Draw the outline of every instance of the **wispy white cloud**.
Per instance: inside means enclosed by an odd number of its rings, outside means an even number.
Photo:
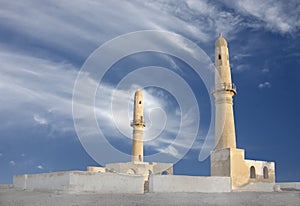
[[[225,4],[229,7],[235,9],[235,11],[239,13],[244,16],[251,16],[257,21],[253,22],[249,21],[246,25],[248,26],[264,28],[271,31],[282,33],[292,33],[298,30],[300,26],[299,18],[300,18],[299,10],[300,10],[299,2],[293,0],[289,1],[271,0],[259,1],[261,0],[243,0],[239,1],[225,0]]]
[[[239,64],[236,66],[232,65],[232,69],[234,73],[235,71],[237,73],[246,71],[250,69],[249,66],[250,65],[244,64]]]
[[[30,115],[33,120],[32,124],[36,123],[42,125],[50,125],[61,132],[73,130],[73,121],[66,123],[65,119],[72,119],[72,99],[73,85],[75,81],[77,73],[74,67],[68,64],[54,62],[47,60],[19,54],[18,53],[0,52],[0,57],[3,61],[0,73],[0,90],[2,94],[5,94],[6,98],[1,100],[4,106],[0,111],[15,111],[15,115],[22,113],[25,117]],[[103,85],[103,89],[104,93],[97,97],[95,111],[96,116],[101,124],[101,128],[104,128],[105,132],[113,135],[117,138],[118,133],[114,133],[116,123],[121,132],[130,139],[132,135],[132,129],[129,125],[132,115],[133,94],[138,85],[133,85],[129,90],[125,89],[114,90],[116,89],[109,85]],[[163,92],[155,89],[149,89],[144,91],[145,103],[144,107],[145,117],[147,120],[147,127],[145,131],[146,146],[148,141],[154,139],[164,131],[170,136],[161,136],[158,141],[153,141],[148,144],[155,148],[160,146],[160,144],[170,144],[176,136],[180,125],[180,112],[167,112],[170,108],[174,109],[173,105],[168,104],[169,99]],[[115,100],[114,113],[111,113],[111,100],[113,92],[117,92],[118,96]],[[29,104],[36,108],[40,110],[30,109],[21,112],[23,104]],[[28,124],[30,127],[30,122],[19,119],[21,121],[15,121],[13,125]],[[99,83],[87,75],[87,80],[97,87]],[[177,147],[187,147],[186,143],[182,142]],[[83,105],[82,111],[86,110],[87,105]],[[185,124],[189,124],[188,119],[184,120]],[[10,82],[14,82],[13,86]],[[54,117],[51,113],[55,113]],[[117,116],[112,115],[117,113]],[[43,72],[47,70],[47,73]]]
[[[264,72],[265,74],[270,72],[270,69],[268,68],[264,68],[261,70],[263,74]]]
[[[0,17],[7,20],[1,23],[25,38],[31,38],[37,43],[47,47],[69,53],[75,56],[86,57],[91,50],[106,41],[124,33],[147,29],[158,29],[167,30],[179,33],[201,42],[205,42],[214,40],[218,32],[222,32],[230,38],[234,38],[235,34],[245,20],[242,14],[249,14],[266,21],[270,22],[268,28],[278,28],[283,32],[288,32],[293,30],[297,25],[297,16],[289,15],[283,3],[264,3],[257,7],[257,3],[251,3],[251,1],[239,1],[239,3],[234,3],[230,0],[226,5],[229,7],[233,7],[241,14],[226,10],[218,4],[207,1],[185,0],[174,1],[168,0],[142,1],[94,1],[90,0],[83,2],[80,1],[64,2],[56,0],[40,3],[32,0],[27,2],[17,1],[9,1],[1,4],[0,11]]]
[[[37,169],[43,170],[45,168],[41,165],[39,165],[35,167],[37,167]]]
[[[0,23],[23,40],[28,39],[36,44],[30,44],[29,47],[48,47],[44,49],[51,54],[23,48],[12,48],[15,42],[1,43],[4,49],[0,50],[0,93],[6,97],[0,100],[0,112],[12,111],[12,116],[22,115],[26,118],[14,118],[13,123],[5,123],[4,126],[18,123],[25,124],[24,119],[29,120],[28,124],[37,123],[43,125],[51,125],[61,131],[73,131],[72,118],[72,90],[79,68],[68,62],[54,59],[53,54],[47,48],[56,49],[76,58],[80,56],[83,60],[95,48],[106,41],[125,33],[145,29],[160,29],[174,31],[203,43],[213,41],[217,33],[221,31],[230,38],[236,38],[236,32],[242,27],[251,27],[264,28],[268,30],[283,33],[291,33],[299,28],[299,14],[293,0],[286,3],[268,0],[262,3],[257,1],[225,1],[227,7],[235,9],[226,10],[219,4],[208,1],[184,0],[175,1],[167,0],[143,1],[73,1],[67,2],[58,0],[41,2],[29,0],[25,2],[21,1],[8,1],[0,3],[0,18],[6,19]],[[156,146],[171,143],[178,129],[179,120],[178,116],[179,111],[166,113],[168,105],[165,100],[154,96],[149,90],[145,95],[147,99],[145,114],[152,115],[149,131],[145,132],[146,139],[150,139],[161,131],[161,123],[167,115],[168,126],[167,131],[169,136],[161,138],[154,143],[149,141],[149,145]],[[118,122],[118,126],[127,136],[131,136],[131,129],[129,123],[132,114],[127,110],[135,88],[131,90],[119,90],[120,97],[117,101],[118,105],[126,104],[126,111],[121,107],[114,108],[119,115],[115,117],[110,113],[111,105],[104,101],[97,102],[95,110],[96,115],[104,128],[111,132],[116,117]],[[108,85],[105,85],[105,92],[102,97],[109,99],[114,89]],[[249,69],[248,65],[239,65],[232,69],[239,72]],[[258,85],[259,88],[270,88],[271,84],[267,81]],[[248,56],[243,54],[232,57],[237,61]],[[177,144],[182,147],[189,147],[189,143],[182,141]],[[174,69],[180,71],[175,62],[171,62]],[[87,76],[87,81],[93,81],[96,86],[98,82]],[[184,49],[189,49],[181,42],[177,42]],[[186,124],[191,123],[187,117],[183,116]],[[23,105],[31,105],[31,107],[25,110]],[[176,155],[176,151],[172,150],[172,154]],[[87,107],[83,103],[82,108]],[[246,20],[250,16],[250,20]]]
[[[15,166],[16,164],[16,162],[12,160],[8,163],[12,166]]]
[[[94,48],[108,40],[122,34],[139,30],[148,29],[160,29],[167,30],[179,33],[203,43],[214,40],[218,32],[222,31],[224,35],[231,39],[238,37],[236,34],[242,27],[253,27],[254,24],[272,31],[278,31],[282,33],[290,33],[296,31],[299,27],[299,5],[294,1],[288,1],[286,4],[281,1],[268,0],[263,2],[246,0],[240,1],[233,1],[229,0],[225,1],[226,6],[231,9],[224,9],[223,3],[213,3],[209,1],[185,0],[174,1],[170,0],[140,1],[137,0],[129,1],[95,1],[89,0],[84,2],[80,1],[76,1],[68,2],[59,0],[39,2],[31,0],[26,2],[20,1],[7,1],[1,3],[0,11],[0,17],[7,20],[1,23],[8,29],[25,39],[29,38],[42,47],[51,47],[51,50],[57,50],[71,54],[75,57],[86,57]],[[13,47],[14,42],[6,43],[2,42],[4,47]],[[35,53],[36,50],[25,49],[22,51],[26,51],[40,55],[44,52]],[[51,54],[47,51],[44,55],[48,57],[55,54]],[[254,17],[255,21],[249,20],[248,16]],[[234,13],[231,8],[235,9]]]
[[[249,54],[243,54],[237,53],[239,54],[235,54],[232,58],[232,60],[239,60],[252,56]]]
[[[182,156],[182,155],[174,146],[170,145],[166,148],[159,148],[158,146],[157,151],[160,152],[165,153],[174,157],[177,157],[178,158]]]
[[[43,125],[47,125],[48,123],[48,121],[44,118],[37,114],[35,114],[34,113],[33,118],[38,124]]]
[[[271,88],[271,83],[266,81],[267,82],[260,83],[258,86],[258,88],[262,89],[265,88]]]
[[[189,21],[182,20],[180,17],[186,12],[181,10],[181,7],[169,1],[154,2],[132,1],[90,1],[80,2],[82,1],[63,2],[56,0],[54,1],[48,1],[41,3],[34,1],[20,2],[12,1],[1,4],[0,11],[0,17],[7,20],[2,23],[24,37],[33,39],[42,45],[63,51],[71,53],[76,56],[86,56],[87,52],[91,52],[91,49],[112,38],[125,33],[139,30],[152,29],[162,29],[186,34],[202,41],[208,40],[211,36],[201,31],[203,30]],[[170,11],[174,11],[175,7],[179,13],[175,15]],[[168,5],[168,9],[164,10],[164,5]]]
[[[0,58],[2,63],[0,67],[0,92],[7,97],[0,100],[1,107],[0,111],[3,115],[6,111],[10,111],[9,117],[15,117],[13,122],[9,123],[9,119],[6,119],[7,123],[2,126],[14,127],[16,125],[20,125],[36,123],[45,125],[46,124],[50,124],[55,127],[52,129],[64,130],[68,129],[73,130],[72,125],[67,125],[63,119],[72,118],[71,105],[72,88],[76,78],[77,72],[73,66],[69,64],[55,62],[48,60],[25,55],[23,54],[0,51]],[[24,105],[28,105],[32,105],[24,110]],[[23,121],[27,119],[30,121]],[[63,116],[65,117],[59,120]]]

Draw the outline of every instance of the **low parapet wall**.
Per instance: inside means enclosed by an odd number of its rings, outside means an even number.
[[[128,175],[113,173],[100,173],[80,171],[69,171],[67,172],[57,172],[51,173],[35,174],[14,176],[13,182],[15,188],[21,189],[32,190],[47,190],[52,191],[54,190],[70,192],[86,192],[109,193],[131,193],[140,194],[144,192],[144,185],[143,176],[139,175]]]
[[[94,173],[78,172],[74,172],[70,174],[70,191],[80,192],[81,191],[93,192],[104,193],[131,193],[140,194],[144,193],[144,183],[143,176],[141,175],[120,174],[116,173]]]
[[[231,192],[231,182],[230,177],[222,177],[200,176],[191,176],[169,175],[151,175],[149,179],[149,192],[159,193],[170,192],[195,192],[212,193]]]

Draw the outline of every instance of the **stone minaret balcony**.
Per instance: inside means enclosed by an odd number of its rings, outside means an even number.
[[[213,93],[217,92],[226,91],[233,92],[235,95],[237,92],[237,90],[235,84],[231,83],[221,83],[216,85],[215,84],[215,88],[213,92]]]
[[[135,120],[130,121],[130,126],[132,127],[137,126],[141,126],[145,127],[145,123],[142,117],[141,119]]]

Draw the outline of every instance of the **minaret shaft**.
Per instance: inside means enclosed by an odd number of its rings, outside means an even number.
[[[236,92],[234,85],[232,84],[228,49],[226,40],[225,40],[220,33],[220,38],[216,41],[215,50],[215,64],[216,68],[215,81],[215,90],[213,94],[215,98],[216,117],[215,128],[215,150],[221,149],[228,148],[236,148],[236,140],[234,119],[233,108],[233,102],[232,98]]]
[[[143,115],[143,96],[141,90],[138,89],[135,94],[134,101],[134,107],[133,120],[131,124],[133,128],[133,133],[132,152],[132,161],[135,162],[143,162],[143,132],[145,125]]]

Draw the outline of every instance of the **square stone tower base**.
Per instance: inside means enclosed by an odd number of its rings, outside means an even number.
[[[147,192],[149,191],[149,178],[153,175],[173,175],[173,164],[169,163],[147,162],[136,162],[132,161],[134,162],[128,162],[116,163],[106,164],[106,168],[107,172],[114,172],[126,174],[137,175],[141,175],[143,176],[144,186],[144,191]]]
[[[271,162],[252,160],[246,160],[244,156],[244,150],[235,148],[227,148],[225,149],[216,150],[211,152],[211,176],[224,176],[231,177],[231,186],[233,190],[240,190],[244,188],[249,188],[249,190],[256,190],[256,187],[253,185],[259,185],[255,183],[259,183],[267,190],[273,190],[273,186],[275,183],[275,163]],[[266,183],[262,185],[261,183]],[[261,186],[257,188],[262,188]],[[266,188],[269,187],[269,189]]]

